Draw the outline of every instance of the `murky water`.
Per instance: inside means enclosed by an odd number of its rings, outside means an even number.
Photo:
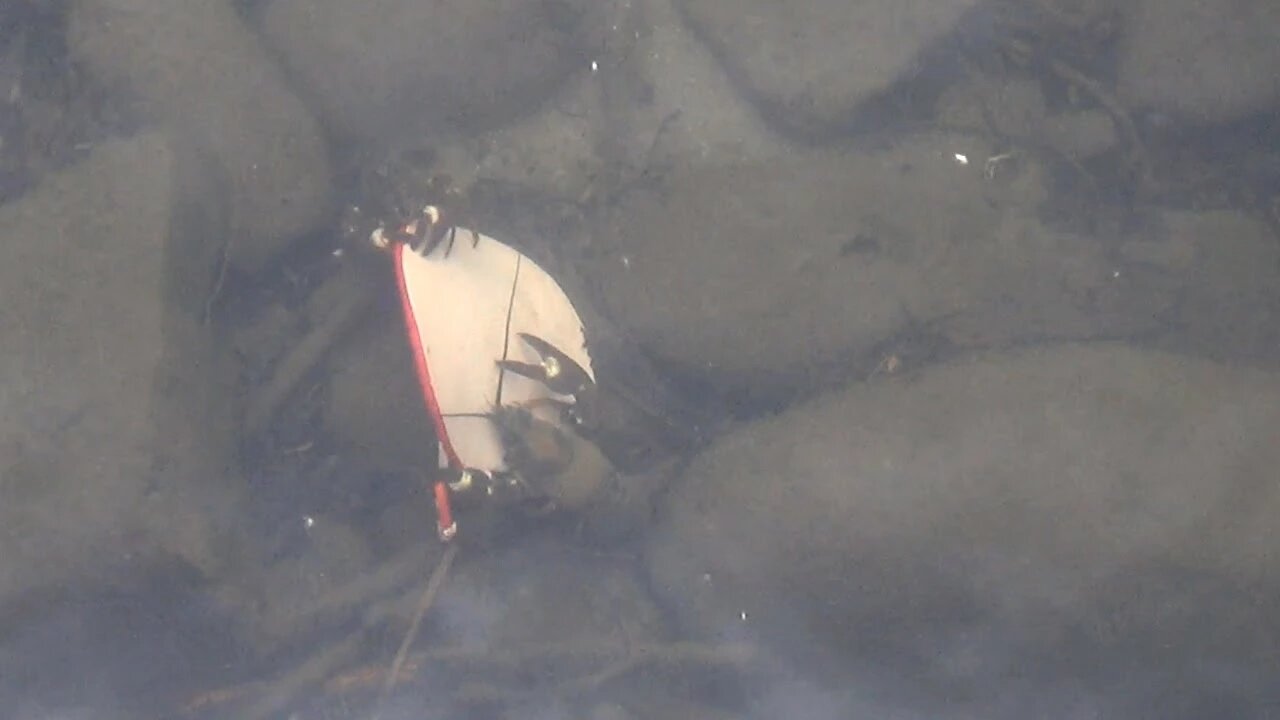
[[[0,715],[17,718],[252,717],[842,718],[847,717],[1270,717],[1280,713],[1274,529],[1265,521],[1280,495],[1271,473],[1280,382],[1280,148],[1274,80],[1239,70],[1234,85],[1212,82],[1254,51],[1256,27],[1280,27],[1265,3],[1234,3],[1212,37],[1183,37],[1200,10],[1099,2],[945,3],[928,12],[871,2],[793,13],[688,0],[612,3],[604,22],[576,3],[546,3],[515,30],[467,4],[438,3],[453,25],[422,30],[421,43],[473,38],[521,67],[472,64],[468,83],[395,67],[415,45],[393,24],[352,63],[317,39],[362,34],[361,17],[292,37],[291,0],[241,3],[193,47],[216,54],[266,46],[239,102],[270,84],[325,135],[335,206],[285,250],[251,234],[262,175],[237,174],[219,127],[276,152],[279,115],[155,88],[204,63],[115,49],[98,20],[128,1],[0,6],[0,251],[5,273],[0,465]],[[337,207],[357,203],[370,218],[401,221],[425,201],[539,259],[582,307],[600,380],[631,407],[611,441],[623,488],[585,505],[595,524],[537,503],[460,502],[461,549],[444,571],[427,468],[436,453],[387,258],[343,242]],[[374,93],[315,84],[325,62],[336,87],[385,56],[388,93],[433,86],[430,100],[396,95],[367,108],[369,126],[411,128],[371,138],[344,100]],[[259,240],[270,260],[256,268],[238,252]],[[49,212],[60,200],[104,218]],[[396,18],[407,4],[387,1],[369,9]]]

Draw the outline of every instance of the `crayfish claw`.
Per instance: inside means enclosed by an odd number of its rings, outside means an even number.
[[[519,337],[536,351],[540,357],[540,362],[534,365],[503,360],[498,365],[540,381],[554,393],[577,397],[594,384],[590,375],[575,361],[558,348],[539,337],[526,333],[518,333]]]
[[[511,360],[500,359],[496,361],[497,366],[503,370],[511,372],[518,375],[532,379],[544,384],[548,384],[547,369],[542,363],[528,363]]]

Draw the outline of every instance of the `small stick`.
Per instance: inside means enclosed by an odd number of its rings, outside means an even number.
[[[272,683],[257,681],[203,693],[184,704],[180,711],[182,715],[193,716],[210,708],[242,701],[256,694],[259,698],[253,711],[266,714],[257,717],[267,717],[295,692],[312,683],[324,681],[331,671],[346,663],[348,654],[359,646],[352,643],[363,638],[366,632],[392,612],[375,606],[364,614],[363,628],[334,646],[321,651],[284,679]],[[305,626],[320,622],[322,618],[336,617],[358,606],[368,604],[377,598],[408,582],[410,575],[419,575],[425,563],[423,546],[413,546],[372,572],[368,573],[329,593],[312,606],[294,616],[295,625],[290,627],[289,634]]]
[[[1073,67],[1058,59],[1049,59],[1049,68],[1061,78],[1078,86],[1091,95],[1110,115],[1128,141],[1130,146],[1134,168],[1143,190],[1147,190],[1151,180],[1151,169],[1149,157],[1144,143],[1131,116],[1123,104],[1110,93],[1099,83]]]
[[[217,275],[213,286],[206,300],[201,324],[207,326],[211,323],[216,304],[221,295],[230,262],[232,240],[229,239],[224,245],[221,250]]]
[[[325,678],[352,659],[365,641],[365,632],[361,630],[349,635],[338,643],[315,655],[267,688],[263,695],[242,712],[239,716],[250,720],[265,720],[276,715],[305,688],[323,683]]]
[[[456,555],[458,546],[450,543],[429,579],[419,600],[415,613],[383,682],[372,719],[377,720],[381,713],[381,708],[392,689],[404,664],[409,648],[417,636],[421,621],[434,600]]]
[[[325,687],[326,694],[339,695],[368,688],[376,676],[394,682],[403,682],[430,666],[453,672],[467,672],[472,675],[490,677],[535,666],[558,675],[576,676],[561,685],[560,692],[579,693],[643,667],[666,669],[691,666],[706,670],[721,668],[743,671],[757,658],[756,648],[746,644],[707,645],[691,642],[624,645],[615,640],[580,640],[566,642],[529,645],[505,649],[445,647],[407,655],[397,673],[388,676],[369,668],[358,668],[330,680]]]
[[[374,302],[374,294],[366,283],[352,283],[351,290],[328,316],[299,342],[279,363],[271,379],[250,403],[245,411],[243,424],[245,438],[260,438],[269,424],[300,383],[321,360],[328,351],[355,323]]]
[[[339,587],[327,591],[305,607],[291,608],[281,617],[272,619],[273,626],[278,627],[281,634],[290,635],[302,632],[306,628],[343,618],[355,609],[366,607],[362,614],[362,625],[369,627],[383,621],[389,611],[383,608],[378,599],[398,591],[420,577],[431,558],[430,544],[422,543],[405,549],[395,556],[379,564],[374,570],[362,574]]]

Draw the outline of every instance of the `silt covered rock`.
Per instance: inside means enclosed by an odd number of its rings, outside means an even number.
[[[218,243],[225,231],[223,205],[196,158],[162,134],[149,132],[132,139],[103,143],[81,164],[51,177],[22,199],[0,208],[0,257],[0,343],[5,349],[0,365],[0,458],[0,614],[31,593],[65,591],[82,583],[123,581],[150,564],[177,559],[210,575],[221,573],[228,557],[220,546],[218,526],[234,517],[236,494],[226,358],[214,346],[206,316],[217,278]]]
[[[1173,302],[1165,287],[1145,283],[1141,273],[1121,273],[1104,240],[1047,229],[1034,215],[1044,196],[1044,168],[1031,160],[998,153],[975,137],[928,133],[840,149],[783,153],[767,160],[674,169],[649,186],[628,192],[599,215],[594,237],[596,257],[586,276],[595,280],[603,311],[657,358],[744,396],[811,389],[848,374],[869,350],[900,334],[928,329],[966,346],[1029,336],[1078,338],[1150,329],[1158,312]]]
[[[831,0],[798,4],[777,0],[756,0],[730,4],[701,0],[678,0],[677,5],[749,95],[762,103],[768,116],[779,124],[793,130],[825,133],[848,126],[856,106],[909,73],[931,45],[949,34],[967,11],[979,4],[974,0],[919,1],[885,0]]]
[[[231,236],[226,249],[228,259],[237,269],[259,270],[298,237],[319,227],[330,210],[332,183],[327,144],[316,121],[287,83],[271,56],[237,15],[231,3],[200,0],[156,3],[145,0],[77,0],[72,4],[68,41],[73,55],[102,83],[134,100],[145,119],[166,123],[172,133],[199,146],[211,156],[203,170],[227,185]]]
[[[669,499],[648,548],[652,580],[689,629],[703,636],[759,638],[811,677],[833,679],[841,688],[857,677],[922,698],[957,700],[946,715],[965,717],[965,708],[1056,714],[1055,686],[1102,710],[1169,708],[1221,696],[1258,697],[1280,639],[1274,606],[1280,489],[1275,480],[1280,451],[1280,379],[1274,375],[1113,344],[1055,346],[976,358],[889,380],[858,385],[729,434],[696,459]]]
[[[574,2],[542,3],[396,0],[351,3],[340,0],[279,0],[270,4],[263,15],[262,30],[335,129],[352,136],[382,140],[415,138],[415,133],[451,126],[473,130],[498,124],[537,106],[575,70],[585,72],[599,43],[602,14],[593,3]]]

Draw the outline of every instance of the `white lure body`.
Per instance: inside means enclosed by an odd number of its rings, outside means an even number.
[[[496,473],[506,470],[503,447],[489,415],[496,406],[522,405],[545,398],[565,399],[537,381],[499,368],[498,359],[538,363],[538,353],[520,340],[518,333],[534,334],[556,346],[595,379],[580,316],[559,284],[532,259],[507,245],[482,234],[473,244],[471,230],[456,228],[456,242],[441,242],[425,257],[401,242],[392,247],[408,336],[424,398],[440,444],[441,465]],[[555,409],[534,403],[529,409],[546,419],[554,419]]]

